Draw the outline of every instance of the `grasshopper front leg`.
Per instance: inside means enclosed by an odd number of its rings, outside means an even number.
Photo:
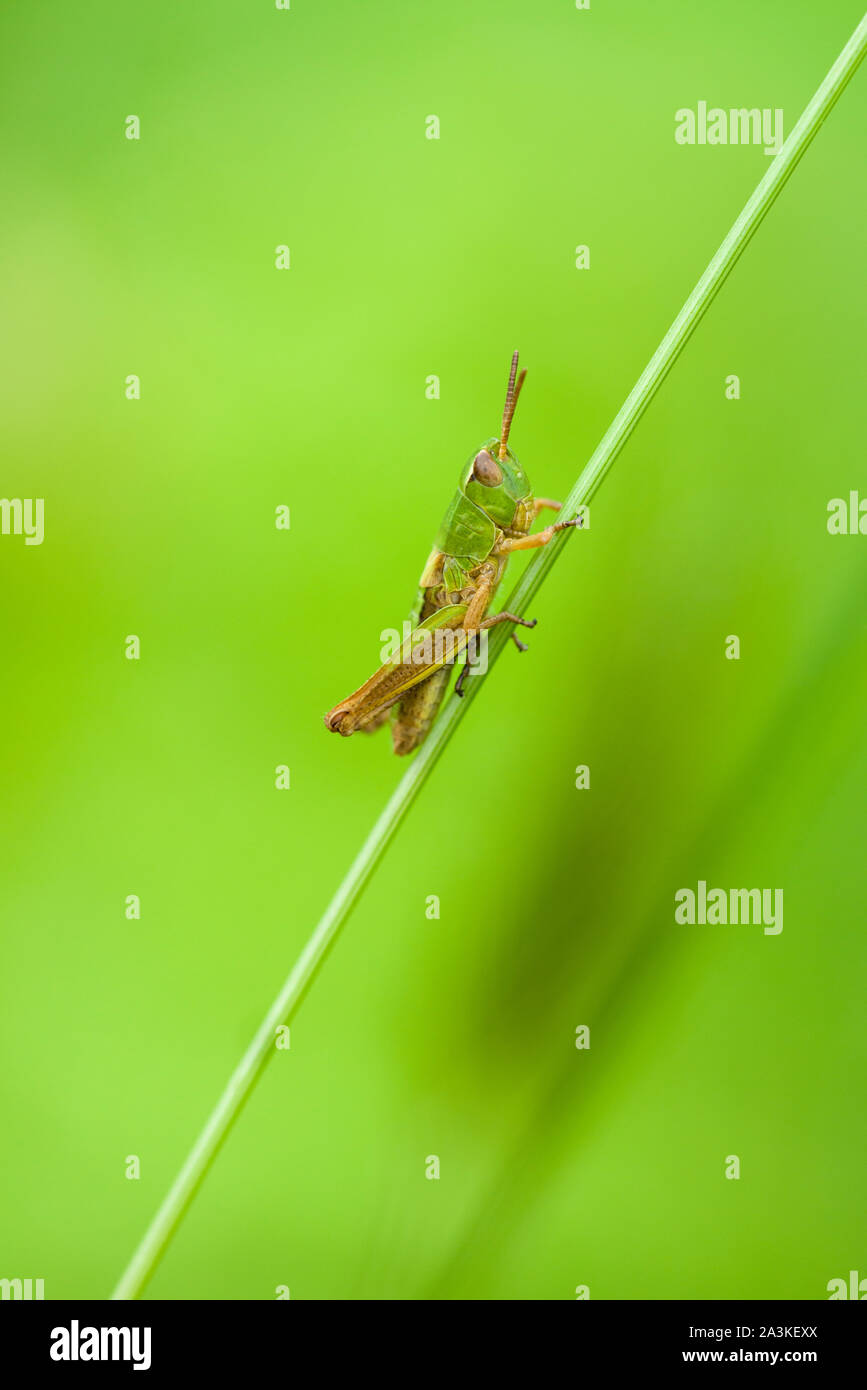
[[[535,534],[517,538],[509,538],[503,537],[499,540],[494,548],[494,553],[501,554],[507,554],[517,551],[541,547],[550,543],[556,533],[570,527],[583,527],[583,519],[580,515],[568,520],[554,523]]]

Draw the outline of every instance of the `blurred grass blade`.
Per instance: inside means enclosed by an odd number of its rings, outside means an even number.
[[[136,1298],[146,1285],[209,1168],[275,1048],[275,1029],[289,1022],[398,827],[483,682],[471,680],[464,700],[451,698],[416,758],[405,772],[233,1074],[114,1292],[115,1299]],[[712,300],[861,61],[867,42],[866,15],[836,60],[707,267],[566,499],[565,514],[571,515],[590,500]],[[570,529],[535,555],[504,606],[510,611],[523,614],[571,533]],[[489,648],[489,666],[497,659],[509,634],[501,627],[495,629]]]

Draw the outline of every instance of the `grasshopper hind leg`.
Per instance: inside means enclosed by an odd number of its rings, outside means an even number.
[[[393,748],[396,755],[403,756],[415,750],[425,739],[441,704],[452,673],[452,665],[446,665],[432,674],[429,678],[406,692],[397,705],[392,726]]]

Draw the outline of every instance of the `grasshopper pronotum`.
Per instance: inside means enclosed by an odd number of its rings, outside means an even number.
[[[443,699],[455,663],[482,632],[504,621],[532,628],[536,623],[507,612],[486,616],[512,552],[545,546],[562,528],[581,525],[581,517],[555,523],[532,535],[529,530],[542,509],[560,510],[561,502],[533,496],[529,481],[507,441],[526,370],[518,374],[518,351],[513,354],[499,438],[488,439],[463,467],[456,492],[442,522],[433,549],[422,574],[410,619],[412,630],[396,657],[379,668],[363,685],[324,716],[327,728],[346,737],[358,730],[370,732],[381,726],[392,709],[393,746],[398,755],[408,754],[423,742]],[[455,690],[460,695],[469,667],[465,663]],[[513,631],[512,639],[521,651],[527,649]]]

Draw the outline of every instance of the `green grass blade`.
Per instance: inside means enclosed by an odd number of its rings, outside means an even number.
[[[151,1223],[113,1295],[116,1300],[140,1296],[275,1047],[276,1028],[290,1021],[402,820],[484,682],[471,679],[464,700],[451,699],[413,762],[409,765],[231,1077],[216,1106]],[[860,63],[867,45],[867,20],[865,16],[832,66],[657,348],[566,500],[565,515],[571,515],[590,500],[712,300]],[[522,616],[573,531],[568,530],[535,555],[504,606]],[[497,659],[509,634],[497,627],[489,645],[489,666]]]

